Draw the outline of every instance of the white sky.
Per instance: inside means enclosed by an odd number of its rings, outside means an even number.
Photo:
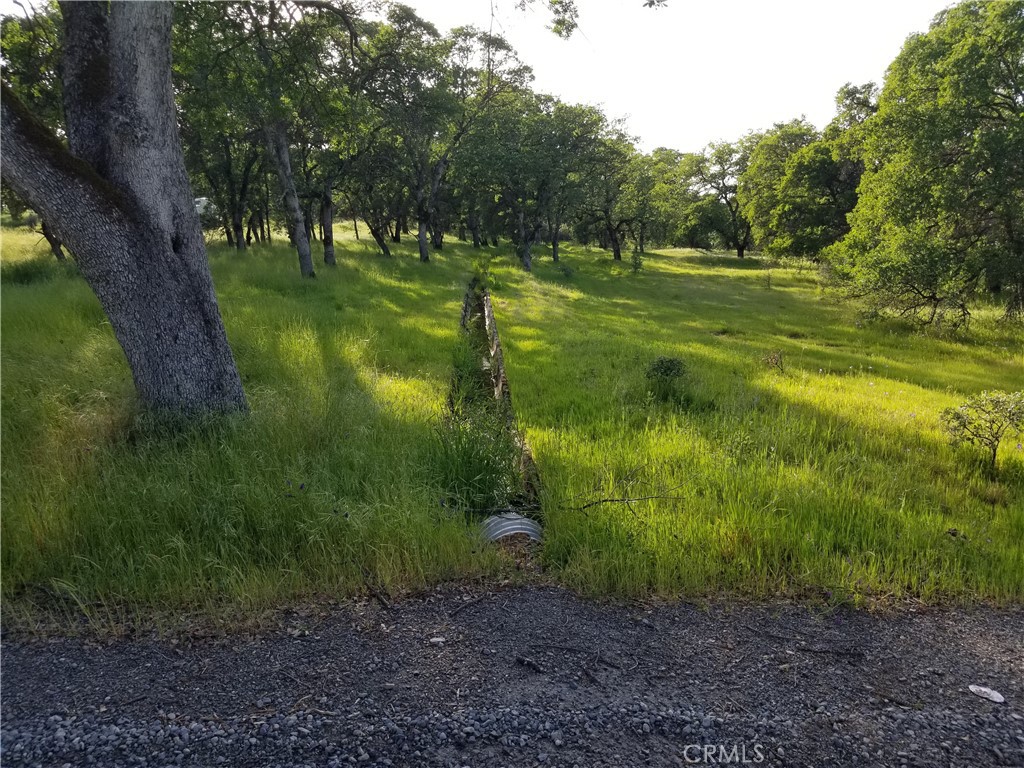
[[[569,101],[601,105],[611,118],[625,117],[627,128],[647,151],[662,146],[694,152],[713,140],[733,140],[747,132],[804,115],[821,129],[833,116],[835,92],[846,82],[882,81],[886,69],[909,34],[926,31],[934,15],[951,4],[950,0],[668,0],[667,8],[645,9],[642,0],[578,0],[580,28],[568,42],[545,29],[550,19],[541,0],[525,11],[518,11],[516,0],[493,0],[496,32],[504,34],[535,74],[534,88]],[[468,22],[487,30],[491,17],[491,0],[403,0],[442,30]]]
[[[748,132],[803,115],[821,129],[833,116],[835,92],[846,82],[882,81],[883,74],[909,34],[926,31],[934,14],[951,4],[951,0],[668,0],[667,8],[645,9],[642,0],[577,0],[581,26],[569,41],[560,39],[546,28],[550,20],[543,0],[520,12],[516,0],[403,0],[442,30],[469,23],[487,30],[494,9],[494,31],[506,36],[535,74],[534,88],[569,101],[600,105],[611,118],[627,118],[626,126],[646,151],[661,146],[695,152],[712,140],[733,140]],[[0,0],[0,13],[21,13],[11,0]]]

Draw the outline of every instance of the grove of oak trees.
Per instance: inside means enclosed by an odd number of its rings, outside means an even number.
[[[837,96],[837,117],[821,132],[801,118],[691,153],[662,148],[644,154],[618,124],[595,107],[569,104],[531,89],[531,72],[502,38],[465,26],[444,34],[405,6],[392,5],[384,16],[363,16],[341,0],[279,0],[250,3],[68,2],[2,20],[4,56],[2,119],[4,199],[9,210],[32,206],[57,254],[67,249],[103,306],[127,358],[143,405],[184,412],[244,410],[245,400],[221,321],[206,259],[202,226],[217,228],[238,251],[271,239],[282,222],[304,278],[315,278],[314,253],[330,268],[335,263],[334,222],[342,214],[362,221],[384,258],[403,236],[415,237],[422,262],[453,236],[485,249],[508,239],[522,268],[531,269],[537,244],[547,243],[556,261],[563,237],[599,245],[620,261],[625,247],[641,253],[653,245],[732,250],[742,259],[749,250],[822,262],[835,283],[875,308],[935,322],[964,323],[975,295],[985,289],[1003,299],[1009,316],[1024,312],[1024,94],[1024,3],[965,2],[938,15],[927,33],[910,37],[883,84],[845,85]],[[556,32],[572,32],[576,5],[551,2]],[[193,198],[213,201],[201,222]]]

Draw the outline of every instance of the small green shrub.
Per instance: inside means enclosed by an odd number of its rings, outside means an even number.
[[[1008,434],[1021,432],[1024,427],[1024,392],[985,391],[970,398],[967,402],[956,408],[946,408],[941,415],[942,422],[954,447],[966,444],[976,445],[988,450],[987,467],[991,474],[995,474],[998,448],[1003,437]]]
[[[649,393],[655,401],[679,403],[685,393],[683,385],[687,374],[686,367],[683,361],[677,358],[664,356],[659,356],[646,368],[645,377],[648,382]]]
[[[638,249],[634,249],[631,255],[631,270],[633,274],[639,273],[643,267],[643,256]]]

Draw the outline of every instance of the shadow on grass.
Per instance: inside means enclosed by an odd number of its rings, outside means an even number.
[[[31,365],[4,382],[3,588],[5,596],[25,595],[38,585],[72,600],[194,605],[222,598],[258,605],[296,595],[351,592],[371,584],[416,586],[489,568],[487,553],[477,552],[463,520],[442,509],[437,479],[430,472],[435,420],[447,390],[465,266],[458,258],[423,269],[414,262],[376,262],[345,249],[336,270],[323,269],[317,281],[301,281],[284,245],[212,258],[222,313],[253,413],[177,433],[132,428],[130,379],[108,327],[87,338],[77,306],[67,303],[52,317],[51,285],[38,285],[36,303],[18,304],[20,334],[5,338],[4,361],[31,357]],[[65,333],[80,349],[72,376],[66,361],[70,351],[50,337]],[[25,401],[15,388],[22,379],[34,381],[33,402]],[[423,333],[402,321],[420,317]]]

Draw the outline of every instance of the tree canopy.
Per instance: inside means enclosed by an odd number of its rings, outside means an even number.
[[[863,124],[863,160],[866,165],[848,235],[825,252],[837,277],[855,295],[864,297],[878,310],[890,310],[928,322],[966,323],[972,299],[981,286],[1001,296],[1009,316],[1024,312],[1024,77],[1024,5],[1015,2],[991,3],[971,0],[940,13],[928,32],[911,37],[889,69],[876,112]]]

